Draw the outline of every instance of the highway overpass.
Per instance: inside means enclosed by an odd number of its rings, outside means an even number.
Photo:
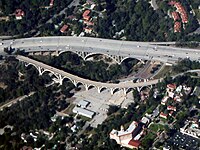
[[[59,55],[65,52],[70,51],[75,53],[82,57],[85,61],[89,57],[98,54],[103,54],[113,58],[116,62],[120,63],[128,58],[135,58],[141,60],[157,60],[163,62],[168,62],[172,63],[176,62],[180,58],[189,58],[192,60],[200,60],[200,50],[196,49],[180,48],[169,46],[162,46],[165,44],[175,44],[175,42],[147,42],[125,41],[115,40],[98,38],[84,37],[62,36],[54,36],[52,37],[38,37],[26,38],[10,40],[6,40],[2,41],[0,47],[0,51],[7,47],[11,47],[16,49],[25,50],[25,52],[33,53],[36,52],[44,52],[55,53]]]
[[[140,90],[144,87],[153,85],[158,83],[159,81],[158,79],[152,80],[150,80],[146,82],[142,82],[134,83],[131,81],[122,82],[118,83],[106,83],[94,81],[87,79],[82,78],[75,75],[71,74],[59,69],[53,67],[38,61],[31,59],[27,57],[18,55],[18,56],[15,57],[20,61],[25,63],[25,67],[26,66],[32,65],[36,67],[39,73],[39,75],[41,75],[46,72],[52,73],[55,76],[54,81],[62,85],[64,79],[68,79],[76,86],[80,83],[84,85],[86,90],[89,90],[89,88],[94,87],[98,90],[99,94],[103,89],[110,89],[111,94],[112,94],[117,90],[123,90],[125,94],[132,89],[136,88],[139,90]]]

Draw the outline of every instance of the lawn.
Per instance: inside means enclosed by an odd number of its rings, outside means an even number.
[[[164,126],[160,124],[151,124],[149,128],[151,130],[155,132],[157,132],[163,130],[164,130]]]
[[[71,103],[63,112],[63,113],[70,114],[72,113],[72,109],[76,106],[75,105]]]
[[[172,68],[171,66],[165,66],[159,71],[157,72],[159,73],[155,75],[154,78],[157,79],[163,77],[164,77],[169,73],[171,72]]]

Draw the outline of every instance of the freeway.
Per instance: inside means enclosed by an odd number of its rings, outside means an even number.
[[[174,62],[181,58],[189,58],[192,60],[200,60],[200,49],[179,48],[170,46],[164,46],[159,44],[174,44],[174,42],[147,42],[125,41],[115,40],[98,38],[84,37],[60,36],[55,36],[51,37],[36,37],[20,39],[10,40],[4,40],[0,46],[0,50],[6,47],[10,47],[18,49],[23,49],[27,52],[44,52],[49,51],[47,52],[60,51],[85,52],[93,54],[104,54],[110,56],[120,56],[124,58],[134,58],[146,60],[155,60],[165,62]]]
[[[56,74],[62,75],[65,78],[67,78],[71,80],[72,81],[74,81],[82,83],[85,85],[85,84],[89,86],[93,86],[101,88],[106,87],[104,88],[117,89],[126,89],[140,87],[147,86],[155,84],[157,84],[161,79],[150,80],[146,82],[142,82],[134,83],[131,81],[122,82],[118,83],[106,83],[94,81],[87,79],[82,78],[75,75],[71,74],[59,69],[53,67],[38,61],[31,59],[30,58],[18,55],[16,58],[21,61],[39,66]]]

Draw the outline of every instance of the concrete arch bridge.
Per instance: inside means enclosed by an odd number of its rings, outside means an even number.
[[[143,87],[150,86],[151,86],[158,83],[160,81],[157,79],[153,80],[149,80],[145,82],[142,82],[134,83],[131,81],[116,83],[106,83],[94,81],[87,79],[82,78],[75,75],[71,74],[59,69],[53,67],[38,61],[31,59],[27,57],[18,55],[18,56],[15,57],[20,61],[25,63],[25,67],[26,66],[32,65],[35,66],[39,73],[39,75],[43,75],[45,72],[49,72],[53,74],[55,77],[53,80],[61,85],[62,85],[64,80],[67,79],[68,79],[76,86],[80,83],[84,85],[86,90],[88,90],[92,87],[96,88],[99,93],[104,89],[109,89],[112,95],[113,94],[119,90],[123,90],[124,94],[126,94],[132,89],[137,89],[140,91]]]

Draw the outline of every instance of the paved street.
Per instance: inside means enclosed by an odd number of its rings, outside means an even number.
[[[200,60],[200,50],[198,49],[180,48],[176,47],[164,46],[156,45],[164,42],[145,42],[125,41],[106,39],[86,37],[59,36],[52,37],[44,37],[30,38],[11,40],[4,40],[0,48],[1,50],[5,47],[10,47],[18,49],[23,49],[27,52],[50,52],[61,51],[59,52],[71,51],[76,53],[79,52],[86,52],[88,53],[87,57],[92,54],[103,54],[111,56],[109,57],[120,56],[124,59],[129,58],[134,58],[146,60],[154,60],[164,62],[174,62],[181,58],[189,58],[192,60]],[[167,42],[164,44],[172,44],[175,42]]]

